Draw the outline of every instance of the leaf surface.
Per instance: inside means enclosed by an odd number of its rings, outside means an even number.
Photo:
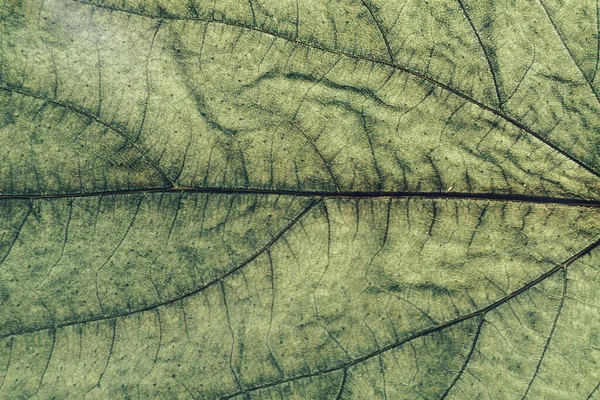
[[[368,0],[335,2],[249,1],[23,1],[7,1],[0,11],[0,395],[9,398],[325,398],[338,399],[593,398],[600,395],[597,262],[600,239],[600,89],[596,80],[599,54],[596,3],[573,1],[479,2],[459,0],[430,2]]]

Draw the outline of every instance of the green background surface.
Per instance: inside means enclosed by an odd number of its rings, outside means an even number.
[[[108,0],[104,1],[6,0],[0,4],[0,398],[13,399],[230,399],[600,399],[600,140],[599,15],[597,2],[589,0],[188,0]]]

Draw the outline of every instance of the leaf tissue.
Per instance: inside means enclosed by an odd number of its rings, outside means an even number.
[[[600,44],[598,3],[590,0],[5,0],[0,6],[0,399],[600,399]]]

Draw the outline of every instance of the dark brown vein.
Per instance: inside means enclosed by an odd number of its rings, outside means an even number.
[[[567,281],[566,268],[563,271],[563,289],[561,297],[553,323],[551,329],[539,360],[536,366],[536,368],[521,399],[522,400],[526,398],[533,384],[539,373],[541,365],[549,348],[550,343],[554,334],[560,316],[562,312],[563,307],[567,292]]]
[[[487,48],[484,44],[480,36],[478,31],[469,15],[465,6],[461,0],[457,0],[460,7],[465,17],[473,31],[479,44],[482,49],[490,71],[494,84],[494,88],[497,96],[498,102],[498,107],[502,108],[503,101],[500,92],[499,86],[496,75],[490,55]]]
[[[231,335],[231,346],[228,359],[229,363],[229,367],[236,383],[237,387],[240,388],[242,387],[237,373],[235,369],[233,360],[236,340],[234,330],[232,326],[226,294],[224,284],[222,279],[219,285],[222,297],[223,297],[223,304],[225,312],[227,324],[229,330]]]
[[[111,359],[113,355],[114,347],[116,339],[116,335],[117,321],[113,320],[111,324],[112,328],[112,336],[108,355],[103,369],[99,376],[98,380],[95,385],[88,389],[87,394],[95,388],[100,387],[101,380],[102,380],[107,369]]]
[[[21,232],[24,226],[32,211],[32,210],[31,206],[30,206],[24,218],[16,230],[15,235],[13,239],[8,246],[8,250],[4,256],[0,261],[0,265],[2,265],[6,260],[9,256],[18,239]]]
[[[341,382],[339,391],[336,397],[336,400],[341,400],[345,387],[345,386],[347,379],[347,369],[343,369],[343,373],[342,380]]]
[[[598,383],[586,398],[586,400],[588,400],[592,399],[593,395],[597,392],[600,387],[600,383]]]
[[[150,100],[150,76],[149,69],[150,61],[156,38],[159,30],[162,24],[162,21],[159,21],[152,37],[150,47],[147,56],[145,66],[145,79],[146,93],[142,115],[142,119],[136,137],[133,141],[137,143],[142,133],[147,116],[148,112],[148,108]]]
[[[210,194],[269,195],[283,195],[301,197],[311,197],[317,199],[419,199],[444,200],[494,201],[520,203],[543,204],[553,204],[580,207],[600,207],[600,200],[593,200],[587,199],[511,194],[451,192],[434,192],[376,191],[372,192],[358,191],[311,191],[275,189],[228,188],[214,187],[198,187],[174,186],[166,188],[133,189],[91,192],[65,193],[0,195],[0,201],[15,200],[29,201],[44,200],[110,196],[145,195],[156,193],[201,193]]]
[[[43,370],[39,379],[38,385],[34,393],[31,397],[35,397],[39,391],[43,383],[45,375],[47,372],[48,368],[53,356],[56,343],[56,330],[52,330],[51,332],[52,336],[52,341],[48,357],[47,357],[45,365]]]
[[[481,333],[481,330],[485,321],[485,320],[482,314],[474,336],[470,350],[462,366],[458,373],[443,394],[441,398],[442,400],[446,398],[452,389],[456,384],[459,380],[466,369],[472,357],[476,347],[479,338]]]
[[[381,35],[387,50],[391,62],[394,63],[394,56],[389,42],[386,34],[383,28],[382,24],[377,17],[374,8],[372,4],[370,4],[369,0],[360,0],[369,13],[376,25]]]

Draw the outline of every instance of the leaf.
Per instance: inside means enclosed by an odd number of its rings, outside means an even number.
[[[5,1],[0,10],[0,393],[3,398],[132,398],[535,399],[600,397],[598,249],[600,242],[600,87],[596,79],[600,51],[596,3],[541,0],[517,2],[347,0],[342,2],[252,0],[246,1]]]

